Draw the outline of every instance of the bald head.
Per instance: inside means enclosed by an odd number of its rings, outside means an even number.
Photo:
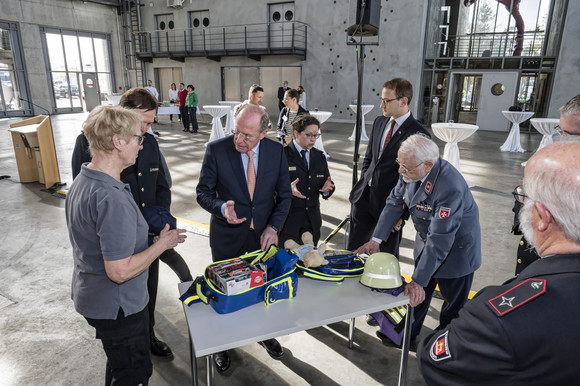
[[[559,125],[563,135],[570,135],[575,136],[580,135],[580,94],[575,96],[571,99],[563,106],[559,109],[560,113],[560,120]]]
[[[545,250],[553,251],[554,246],[549,241],[559,235],[563,239],[556,243],[560,246],[567,242],[580,247],[580,197],[580,140],[558,142],[545,147],[532,156],[525,167],[524,176],[524,189],[527,196],[524,206],[524,219],[525,225],[533,228],[534,235],[532,239],[544,241],[544,245],[535,245],[542,257],[548,253],[540,253]],[[526,237],[531,240],[530,235],[525,233]],[[568,249],[563,252],[572,252]]]

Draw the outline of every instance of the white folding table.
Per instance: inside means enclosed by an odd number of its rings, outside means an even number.
[[[361,137],[360,139],[361,143],[370,141],[366,133],[365,120],[364,116],[374,108],[374,105],[361,105]],[[348,138],[350,142],[355,142],[356,136],[356,122],[354,127],[352,135]],[[357,109],[357,105],[349,105],[349,107],[356,115]]]
[[[196,358],[206,356],[207,376],[207,385],[213,385],[213,354],[219,352],[253,343],[350,319],[349,339],[350,347],[353,348],[354,322],[355,317],[407,304],[408,314],[413,312],[408,305],[409,299],[402,294],[396,297],[373,291],[359,283],[359,278],[346,278],[342,284],[319,281],[300,277],[296,298],[278,302],[266,308],[263,302],[228,314],[219,314],[209,305],[198,303],[189,306],[183,305],[189,332],[191,352],[191,367],[193,384],[197,386],[197,367]],[[408,333],[412,317],[408,317],[406,321],[399,375],[399,386],[405,383],[410,337]],[[190,286],[192,282],[179,283],[179,293],[183,294]]]
[[[326,157],[327,158],[331,158],[328,154],[324,149],[324,148],[322,140],[322,124],[326,121],[332,116],[332,112],[328,111],[310,111],[310,115],[316,118],[317,118],[321,125],[319,131],[320,136],[317,138],[313,148],[315,148],[321,151]]]
[[[512,111],[502,111],[502,113],[506,119],[513,123],[508,136],[508,137],[504,143],[500,148],[501,151],[508,152],[522,152],[526,151],[522,148],[520,141],[520,128],[519,124],[525,121],[530,118],[534,115],[533,111],[524,112]]]

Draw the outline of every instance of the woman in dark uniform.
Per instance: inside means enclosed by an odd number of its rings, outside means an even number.
[[[279,245],[283,245],[286,240],[291,239],[301,244],[301,234],[306,231],[313,233],[314,243],[317,244],[320,237],[320,230],[322,223],[320,210],[319,195],[326,199],[331,196],[335,188],[331,179],[326,158],[322,152],[312,147],[319,136],[320,123],[316,118],[307,114],[297,117],[292,123],[293,139],[284,149],[287,157],[293,196],[291,208],[279,238]]]

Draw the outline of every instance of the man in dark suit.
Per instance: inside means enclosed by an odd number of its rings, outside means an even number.
[[[284,149],[288,162],[288,169],[292,186],[292,205],[280,236],[279,245],[283,246],[286,240],[291,239],[302,245],[301,234],[307,231],[312,233],[315,246],[320,238],[320,230],[322,223],[319,196],[327,200],[334,192],[335,188],[331,179],[325,155],[320,151],[313,147],[319,135],[320,122],[314,117],[307,114],[297,117],[292,123],[293,134],[294,138]]]
[[[157,101],[145,88],[134,88],[124,93],[119,104],[124,107],[138,111],[143,116],[143,125],[142,130],[144,137],[143,149],[139,151],[138,157],[135,164],[125,169],[121,174],[121,181],[129,185],[134,199],[140,209],[153,206],[159,206],[169,210],[171,205],[170,176],[166,175],[163,165],[164,160],[157,141],[149,131],[156,115],[158,106]],[[155,336],[154,328],[155,322],[154,318],[159,274],[159,259],[156,259],[149,267],[147,286],[149,295],[149,304],[148,304],[151,340],[151,353],[157,356],[171,358],[173,354],[169,346]],[[183,257],[172,247],[161,254],[160,259],[171,267],[182,281],[191,280],[191,274]],[[82,132],[77,138],[73,152],[71,163],[73,178],[80,172],[82,164],[91,161],[91,156],[88,150],[89,143]]]
[[[404,79],[396,78],[384,83],[382,91],[381,108],[384,114],[375,119],[362,167],[360,178],[351,191],[349,199],[351,203],[350,226],[347,249],[352,250],[356,249],[369,240],[372,235],[380,214],[384,207],[387,197],[397,183],[399,177],[396,159],[399,146],[409,136],[418,133],[430,136],[423,126],[417,121],[409,111],[409,107],[413,94],[413,89],[411,83]],[[399,245],[402,235],[402,220],[395,224],[395,228],[388,239],[381,243],[380,250],[399,256]]]
[[[281,111],[285,106],[284,102],[283,101],[285,93],[289,88],[288,85],[288,81],[284,80],[281,87],[280,86],[277,93],[277,97],[279,101],[279,110]]]
[[[269,119],[268,114],[258,106],[248,104],[243,106],[236,117],[236,130],[234,135],[212,142],[207,146],[196,191],[199,205],[212,214],[210,221],[210,245],[214,262],[229,259],[257,249],[266,250],[270,245],[278,243],[278,233],[285,221],[291,204],[292,196],[287,164],[282,145],[266,138]],[[277,359],[283,356],[283,348],[274,338],[260,343],[273,358]],[[229,368],[230,360],[227,352],[222,352],[215,355],[215,363],[219,372],[224,372]]]
[[[468,298],[474,274],[481,264],[481,235],[478,207],[461,173],[446,161],[439,157],[439,150],[437,144],[423,135],[417,134],[406,139],[399,148],[397,160],[401,176],[397,184],[390,194],[383,209],[371,240],[358,249],[357,253],[367,252],[373,253],[378,251],[380,242],[388,238],[392,229],[407,207],[417,232],[414,244],[414,255],[415,267],[411,282],[406,285],[405,293],[425,299],[414,308],[414,320],[411,331],[412,343],[419,334],[425,317],[429,308],[432,295],[437,284],[444,300],[439,319],[440,323],[437,329],[443,329],[456,317]]]

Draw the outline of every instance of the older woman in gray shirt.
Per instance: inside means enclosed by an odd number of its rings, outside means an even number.
[[[132,196],[128,185],[121,182],[120,175],[121,171],[134,163],[144,140],[141,131],[142,119],[140,113],[115,106],[101,106],[94,109],[88,117],[83,127],[92,157],[92,162],[83,165],[80,173],[73,183],[66,199],[66,217],[69,235],[73,250],[74,268],[72,283],[72,297],[75,308],[96,330],[96,338],[101,340],[107,357],[106,374],[106,384],[132,385],[137,384],[147,385],[152,369],[149,350],[148,295],[146,287],[149,265],[164,251],[184,241],[183,230],[169,230],[168,224],[154,243],[148,248],[147,236],[149,228]]]

